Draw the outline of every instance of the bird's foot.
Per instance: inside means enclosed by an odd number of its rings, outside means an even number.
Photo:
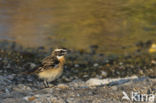
[[[45,88],[51,88],[55,86],[53,84],[49,84],[49,82],[45,80],[44,79],[43,84]]]

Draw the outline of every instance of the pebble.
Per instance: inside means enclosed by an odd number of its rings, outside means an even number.
[[[112,79],[110,78],[104,79],[92,78],[87,81],[86,80],[86,85],[89,86],[97,86],[110,84],[111,85],[119,85],[129,81],[129,80],[133,80],[137,79],[137,76],[130,76],[132,77],[122,78],[116,78]]]
[[[61,78],[67,82],[72,81],[70,79],[64,76]]]
[[[34,96],[27,96],[23,98],[25,100],[29,102],[31,102],[35,100],[37,98]]]
[[[111,87],[113,91],[114,89],[116,91],[118,89],[117,86],[113,86]]]
[[[101,71],[101,75],[104,77],[107,77],[107,72],[103,71]]]
[[[5,88],[5,91],[8,95],[10,92],[8,88]]]
[[[97,67],[100,65],[97,63],[96,63],[92,66]]]
[[[91,95],[94,93],[90,91],[89,90],[88,94]]]
[[[141,75],[145,74],[143,72],[143,70],[139,70],[139,74]]]
[[[85,78],[90,77],[87,75],[88,74],[82,76]]]
[[[105,84],[108,84],[109,82],[104,81],[97,78],[93,78],[89,79],[86,83],[86,85],[91,86],[97,86]]]
[[[37,67],[36,66],[36,64],[34,63],[30,63],[31,68]]]
[[[12,75],[8,75],[7,78],[7,79],[11,80],[14,79],[14,78],[16,74],[10,74]]]
[[[102,75],[96,75],[96,78],[102,79]]]
[[[62,98],[54,97],[50,97],[50,102],[48,103],[65,103],[65,102]]]
[[[59,84],[58,83],[57,88],[64,89],[68,89],[70,87],[68,85],[64,84]]]
[[[80,95],[81,94],[77,94],[78,98]]]
[[[78,68],[79,66],[79,64],[75,64],[74,67]]]
[[[67,103],[73,103],[74,98],[68,98],[67,101]]]
[[[21,92],[24,91],[32,91],[32,89],[30,87],[23,84],[20,84],[18,85],[14,87],[13,86],[13,90]]]

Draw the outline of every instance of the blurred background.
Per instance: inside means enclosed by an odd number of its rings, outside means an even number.
[[[88,50],[91,45],[95,45],[99,47],[98,52],[112,53],[113,52],[117,53],[130,52],[134,51],[136,49],[136,45],[141,42],[152,42],[156,41],[155,35],[156,35],[156,0],[84,0],[36,0],[0,0],[0,40],[5,40],[14,41],[21,45],[25,47],[38,47],[42,46],[46,48],[55,48],[61,46],[78,50]]]

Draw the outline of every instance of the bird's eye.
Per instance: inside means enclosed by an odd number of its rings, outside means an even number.
[[[61,53],[62,53],[66,52],[62,50]]]

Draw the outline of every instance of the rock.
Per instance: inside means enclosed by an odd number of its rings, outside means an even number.
[[[58,101],[57,97],[49,97],[47,98],[48,102],[53,103],[58,103]]]
[[[81,80],[75,80],[73,81],[68,84],[70,88],[71,87],[77,88],[82,87],[86,87],[87,89],[85,82]]]
[[[72,81],[70,79],[65,76],[63,76],[62,79],[67,82]]]
[[[0,74],[0,86],[10,84],[8,83],[12,83],[13,82],[6,77],[8,76],[1,76]]]
[[[15,79],[13,78],[17,75],[15,74],[10,74],[12,75],[8,75],[7,78],[10,80]]]
[[[89,79],[86,83],[87,86],[97,86],[106,84],[110,83],[108,81],[104,81],[96,78],[93,78]]]
[[[122,78],[118,78],[110,79],[112,78],[104,79],[92,78],[87,81],[86,80],[86,85],[89,86],[94,86],[107,85],[107,84],[112,85],[119,85],[129,81],[130,80],[134,80],[138,78],[137,76],[133,76],[131,77]]]
[[[59,84],[58,83],[57,88],[64,89],[68,89],[70,87],[68,85],[64,84]]]
[[[79,64],[75,64],[74,67],[78,68],[79,66]]]
[[[65,103],[65,102],[62,98],[52,97],[50,99],[51,103]]]
[[[36,67],[36,64],[34,63],[30,63],[30,67],[32,68]]]
[[[35,100],[37,98],[34,96],[27,96],[23,98],[25,100],[29,102],[31,102]]]
[[[73,103],[74,102],[74,98],[68,98],[67,101],[67,103]]]
[[[29,96],[24,98],[25,100],[29,102],[33,101],[33,103],[65,103],[63,99],[60,97],[56,97],[51,94],[41,94],[43,95],[39,95],[37,98],[35,94],[35,96]]]
[[[79,94],[75,95],[79,97],[81,95]]]
[[[103,71],[101,71],[101,75],[104,77],[107,77],[107,72]]]
[[[140,75],[143,75],[143,73],[144,75],[143,70],[140,69],[139,72]]]
[[[87,75],[88,74],[82,76],[85,78],[90,77]]]
[[[13,90],[21,92],[24,91],[32,91],[32,89],[30,87],[23,84],[19,84],[18,86],[13,87]]]
[[[100,65],[97,63],[96,63],[92,66],[97,67]]]
[[[96,78],[102,79],[102,75],[96,75],[95,79]]]
[[[91,91],[89,91],[88,94],[91,95],[94,93]]]
[[[10,92],[8,88],[5,88],[5,91],[8,95]]]
[[[151,63],[152,64],[156,65],[156,60],[152,60]]]
[[[112,89],[113,90],[117,91],[118,87],[117,89],[117,86],[113,86],[111,87]]]

